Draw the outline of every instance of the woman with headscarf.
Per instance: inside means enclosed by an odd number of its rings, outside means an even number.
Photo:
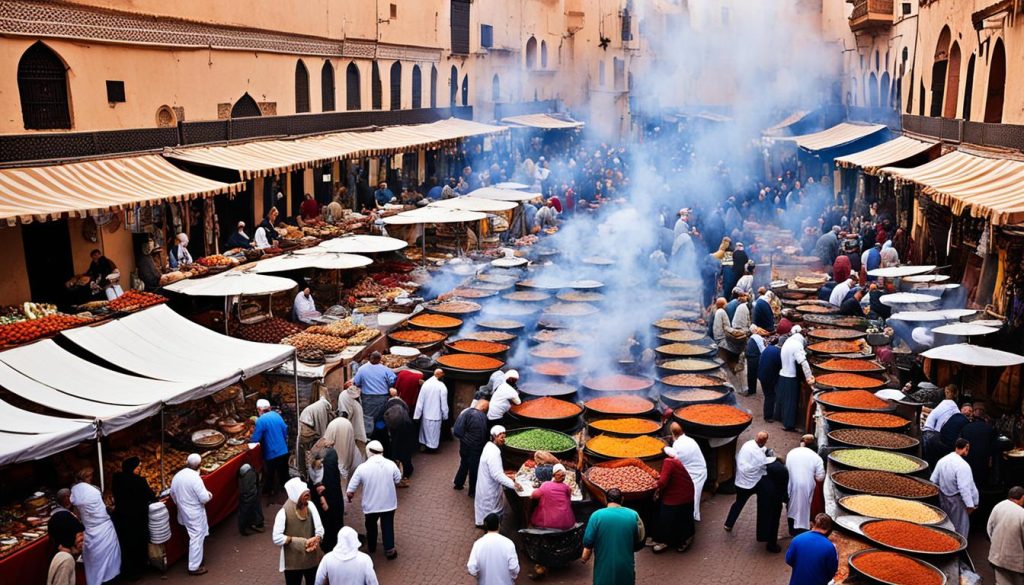
[[[356,448],[354,425],[343,415],[331,421],[321,440],[332,444],[337,457],[337,465],[340,474],[344,481],[348,479],[354,470],[362,461],[362,455]],[[358,421],[359,426],[362,426],[362,421]]]
[[[112,480],[112,493],[114,500],[114,522],[122,551],[122,573],[129,579],[137,579],[145,568],[148,560],[147,545],[149,541],[149,504],[156,501],[155,494],[145,479],[135,473],[140,464],[139,457],[129,457],[122,462],[122,471],[114,474]]]
[[[851,265],[850,258],[844,254],[839,254],[833,264],[833,281],[837,283],[842,282],[849,278],[851,274]]]
[[[337,534],[337,544],[331,552],[325,555],[316,572],[315,584],[321,585],[325,583],[351,585],[378,585],[371,558],[366,554],[358,551],[360,544],[356,531],[350,527],[345,526]]]
[[[337,453],[329,441],[321,439],[312,448],[309,455],[309,481],[312,498],[324,526],[324,535],[321,547],[324,552],[330,552],[337,543],[337,531],[344,525],[344,516],[345,500]]]
[[[286,585],[298,585],[305,579],[305,585],[314,585],[318,565],[323,555],[320,548],[320,542],[325,532],[315,507],[309,505],[311,494],[304,481],[299,478],[293,478],[284,484],[288,499],[278,512],[275,519],[272,535],[274,544],[281,547],[279,570],[284,573]]]
[[[193,259],[188,249],[189,239],[186,233],[179,233],[176,237],[176,242],[172,247],[169,256],[169,263],[171,268],[175,269],[182,265],[188,265],[193,263]]]

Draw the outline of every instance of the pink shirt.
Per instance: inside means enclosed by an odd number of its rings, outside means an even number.
[[[571,506],[571,491],[568,485],[548,480],[532,493],[531,497],[538,500],[537,504],[531,519],[531,526],[538,528],[546,528],[564,530],[573,527],[575,523],[575,518]]]

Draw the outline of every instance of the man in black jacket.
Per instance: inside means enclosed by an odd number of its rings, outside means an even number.
[[[453,482],[454,489],[462,490],[467,477],[469,481],[469,496],[474,498],[478,470],[481,454],[484,447],[490,439],[488,424],[486,413],[490,404],[487,399],[477,399],[475,404],[461,413],[454,424],[453,431],[454,436],[460,441],[460,465]]]

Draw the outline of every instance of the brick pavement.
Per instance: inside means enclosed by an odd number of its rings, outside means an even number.
[[[446,442],[438,454],[419,454],[416,458],[416,472],[412,487],[399,490],[399,506],[396,518],[396,537],[399,558],[386,562],[380,548],[373,558],[381,584],[445,584],[474,583],[464,570],[472,543],[481,533],[473,527],[473,505],[465,491],[453,491],[451,482],[458,460],[456,443]],[[669,551],[657,556],[646,550],[637,553],[638,583],[681,582],[681,578],[699,579],[703,585],[719,585],[749,583],[788,584],[789,572],[784,562],[784,553],[770,555],[754,537],[755,505],[750,501],[731,534],[721,528],[733,496],[717,495],[704,503],[695,543],[689,551],[682,554]],[[283,576],[277,572],[279,549],[272,544],[269,531],[277,509],[275,505],[265,508],[269,532],[247,537],[238,536],[233,516],[215,528],[207,542],[206,565],[210,572],[203,577],[189,578],[183,560],[171,567],[166,577],[153,574],[142,580],[142,584],[167,582],[197,585],[258,585],[283,583]],[[799,435],[782,431],[778,424],[769,425],[760,420],[760,399],[760,395],[752,398],[739,397],[741,405],[755,412],[755,423],[739,440],[744,441],[761,429],[772,431],[771,444],[783,454],[795,445]],[[547,576],[545,582],[556,584],[590,584],[592,565],[574,564]],[[987,543],[980,532],[972,535],[971,553],[979,565],[986,565]],[[346,510],[346,524],[364,532],[358,497]],[[522,583],[533,564],[521,553]],[[991,572],[985,567],[978,566],[987,583],[992,581]],[[790,538],[780,536],[780,544],[785,550]],[[785,534],[785,518],[780,522],[780,533]]]

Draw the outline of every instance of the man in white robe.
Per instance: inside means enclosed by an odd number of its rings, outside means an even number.
[[[965,460],[971,445],[966,439],[958,438],[954,446],[954,452],[945,456],[938,461],[929,479],[940,487],[940,507],[946,512],[958,533],[966,538],[969,531],[969,514],[975,510],[979,502],[979,494],[969,465]]]
[[[337,454],[339,471],[343,480],[347,480],[359,464],[363,462],[362,454],[357,449],[355,438],[355,426],[363,427],[361,418],[358,425],[353,425],[345,416],[340,416],[330,422],[324,434],[324,439],[332,443]]]
[[[191,575],[203,575],[208,571],[203,565],[203,546],[205,538],[210,534],[205,506],[212,498],[212,493],[208,491],[198,472],[201,462],[200,455],[193,453],[187,457],[187,466],[175,474],[170,485],[170,495],[177,507],[177,520],[185,528],[189,536],[188,557],[188,570]]]
[[[519,485],[505,474],[502,462],[500,449],[505,443],[505,428],[500,425],[494,425],[490,431],[491,441],[485,445],[480,458],[474,501],[475,523],[478,527],[483,525],[484,520],[488,514],[495,513],[500,516],[504,508],[504,498],[503,487],[519,490]]]
[[[491,513],[484,520],[486,534],[474,542],[467,564],[467,570],[470,575],[476,578],[479,585],[513,585],[520,571],[517,553],[513,542],[499,533],[500,519],[499,514]]]
[[[428,449],[433,450],[438,449],[443,421],[448,419],[448,389],[442,380],[445,372],[441,369],[436,369],[433,376],[422,384],[416,403],[413,418],[420,422],[419,442]]]
[[[837,307],[841,305],[852,288],[855,283],[854,279],[850,278],[838,284],[832,290],[829,299],[829,303]]]
[[[82,557],[85,569],[87,585],[100,585],[117,577],[120,573],[121,561],[121,551],[114,525],[109,515],[100,490],[91,484],[95,472],[90,467],[77,472],[78,482],[71,489],[71,503],[77,510],[78,517],[85,528],[85,533]]]
[[[669,426],[673,437],[673,443],[672,448],[676,451],[676,456],[684,466],[690,476],[694,486],[694,520],[700,521],[700,505],[702,489],[708,477],[707,464],[699,446],[694,439],[685,435],[683,427],[678,423],[674,422]]]
[[[320,317],[321,313],[317,310],[309,287],[306,287],[296,295],[293,305],[294,318],[303,323],[309,324],[313,322],[313,319]]]
[[[353,585],[379,585],[370,556],[359,551],[360,544],[357,533],[352,527],[344,526],[338,534],[338,543],[333,550],[323,558],[317,570],[314,585],[336,584]]]
[[[789,475],[788,486],[788,493],[789,499],[787,511],[790,533],[801,532],[811,529],[811,504],[818,482],[823,481],[825,476],[825,471],[822,459],[815,451],[808,447],[814,443],[814,435],[806,434],[801,438],[800,445],[789,452],[784,460]]]

